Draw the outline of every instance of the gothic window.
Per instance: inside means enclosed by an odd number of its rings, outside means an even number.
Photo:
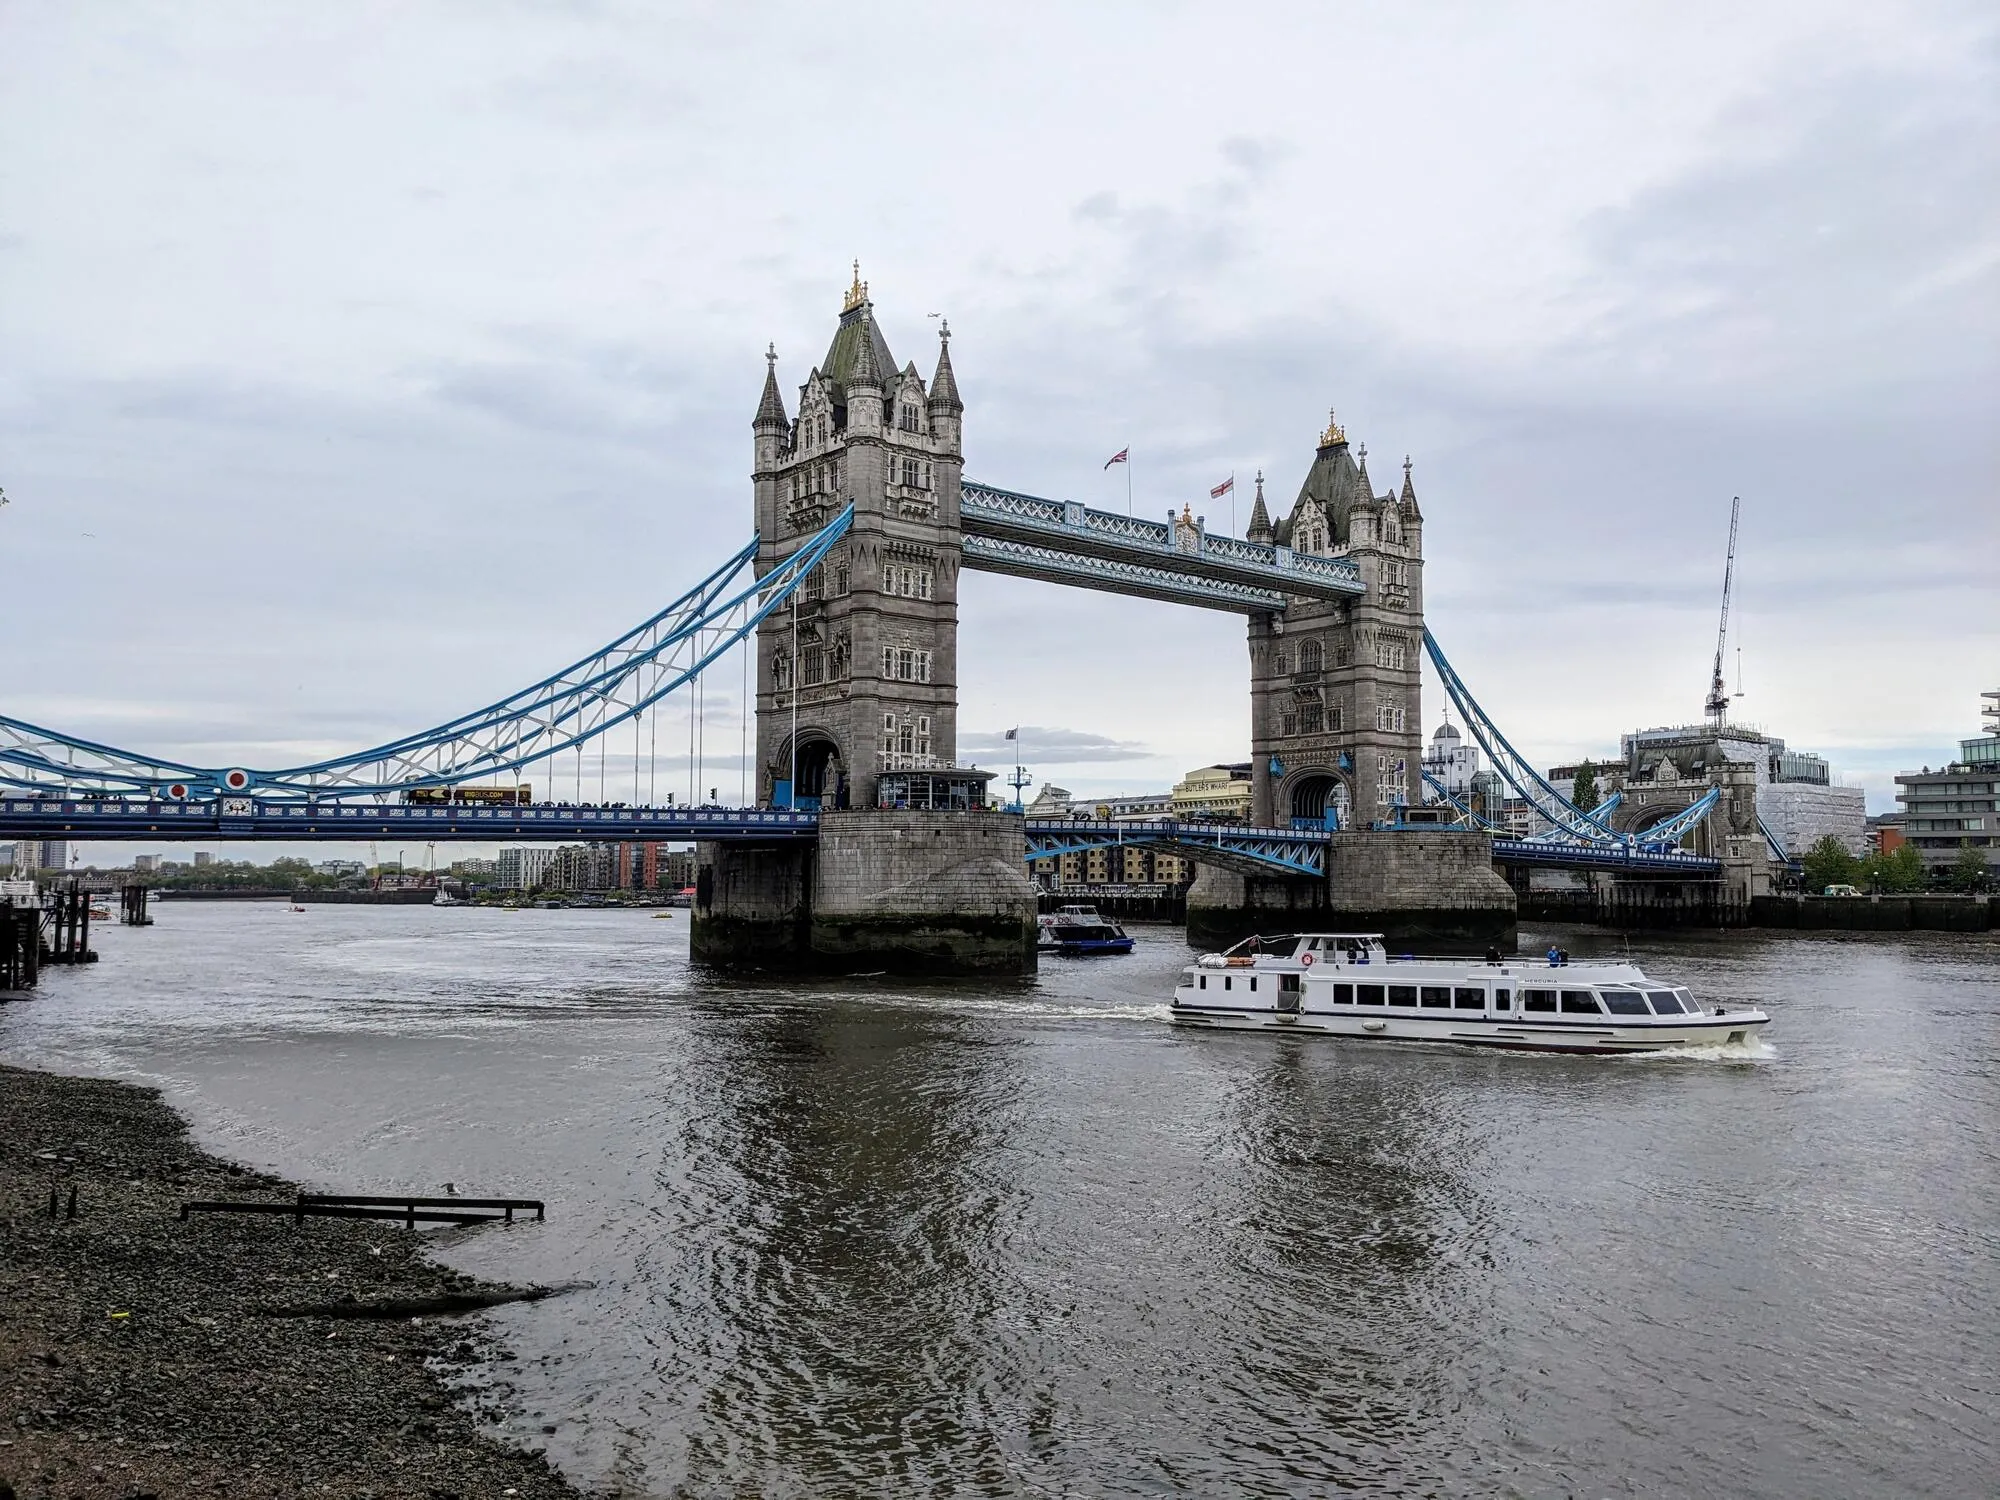
[[[849,674],[849,664],[850,644],[849,637],[844,633],[835,637],[830,654],[830,669],[832,677],[837,680],[846,678]]]
[[[824,683],[827,678],[827,653],[823,645],[813,644],[805,647],[802,653],[803,671],[805,685],[812,686]]]
[[[1300,704],[1300,732],[1306,734],[1315,734],[1323,732],[1324,723],[1322,703],[1315,699],[1307,699]]]
[[[1274,672],[1279,675],[1288,675],[1290,671],[1290,655],[1281,648],[1274,654]]]
[[[851,584],[850,564],[842,560],[834,569],[833,593],[835,597],[845,596],[849,593]]]
[[[1405,670],[1407,666],[1407,647],[1404,642],[1385,638],[1378,638],[1375,648],[1375,663],[1378,668],[1389,670]]]
[[[1402,761],[1385,755],[1378,758],[1377,804],[1382,807],[1393,807],[1403,802],[1405,794],[1405,781]]]
[[[1327,710],[1327,729],[1331,732],[1340,732],[1344,725],[1344,710],[1340,705],[1334,705]]]
[[[1299,653],[1299,670],[1302,674],[1317,675],[1323,670],[1323,648],[1318,640],[1308,640],[1301,643]]]
[[[931,680],[932,656],[931,651],[885,645],[881,648],[882,676],[891,680],[927,683]]]
[[[1299,731],[1299,716],[1295,710],[1288,709],[1283,711],[1281,718],[1282,724],[1281,733],[1286,736],[1296,735]]]
[[[1383,540],[1390,543],[1401,543],[1401,530],[1399,522],[1393,514],[1388,514],[1383,517]]]
[[[791,685],[792,671],[791,657],[786,653],[780,651],[772,658],[772,681],[774,689],[785,689]]]
[[[1378,708],[1377,730],[1382,732],[1399,733],[1404,732],[1406,721],[1406,709],[1384,705]]]

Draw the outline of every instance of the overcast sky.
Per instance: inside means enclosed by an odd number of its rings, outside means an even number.
[[[750,429],[769,340],[789,392],[824,351],[857,256],[895,356],[931,370],[936,311],[951,318],[970,475],[1020,490],[1122,507],[1125,477],[1102,460],[1128,445],[1142,514],[1189,502],[1227,528],[1211,484],[1265,470],[1274,503],[1290,504],[1333,405],[1386,489],[1409,453],[1427,521],[1428,624],[1494,717],[1543,763],[1615,752],[1621,731],[1699,718],[1714,639],[1730,495],[1745,497],[1730,671],[1742,646],[1741,717],[1827,757],[1886,809],[1895,771],[1945,759],[2000,676],[1997,384],[2000,258],[2000,27],[1980,4],[1016,6],[229,5],[0,6],[0,517],[0,712],[200,764],[281,764],[378,741],[499,697],[600,644],[671,598],[750,532]],[[1193,765],[1247,755],[1247,668],[1241,619],[969,573],[962,584],[961,748],[989,764],[1018,722],[1033,772],[1081,792],[1162,788]],[[709,745],[734,746],[734,672],[709,695]],[[700,779],[734,797],[735,761],[714,756]]]

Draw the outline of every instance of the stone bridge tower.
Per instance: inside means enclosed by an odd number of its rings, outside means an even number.
[[[830,346],[801,388],[797,417],[787,416],[772,351],[754,425],[754,483],[759,577],[791,554],[851,501],[856,509],[851,529],[786,608],[774,612],[760,627],[757,654],[757,800],[831,809],[874,807],[882,772],[952,766],[956,747],[956,649],[963,410],[949,357],[949,328],[941,324],[938,360],[928,388],[913,363],[897,369],[857,268]]]
[[[1422,517],[1406,460],[1401,493],[1373,493],[1363,445],[1352,452],[1342,426],[1331,419],[1290,513],[1273,527],[1264,506],[1261,475],[1247,538],[1312,554],[1345,556],[1358,563],[1367,594],[1345,603],[1293,600],[1282,613],[1252,616],[1249,628],[1251,666],[1253,815],[1259,824],[1282,826],[1297,818],[1320,823],[1330,813],[1348,829],[1395,817],[1398,803],[1420,804],[1420,665],[1423,652]]]

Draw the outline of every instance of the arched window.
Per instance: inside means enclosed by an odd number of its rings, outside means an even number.
[[[1323,652],[1321,643],[1316,640],[1308,640],[1301,643],[1299,651],[1299,669],[1301,673],[1315,675],[1323,671]]]

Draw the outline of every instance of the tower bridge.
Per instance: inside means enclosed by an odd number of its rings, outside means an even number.
[[[1728,862],[1679,847],[1715,806],[1664,816],[1638,834],[1573,807],[1505,743],[1428,633],[1423,616],[1423,521],[1408,459],[1398,488],[1376,493],[1362,446],[1330,417],[1292,504],[1273,519],[1260,472],[1245,537],[1213,535],[1188,506],[1152,521],[964,479],[964,408],[943,323],[931,379],[895,361],[857,271],[825,354],[787,404],[772,348],[753,422],[753,540],[656,615],[570,667],[485,708],[365,751],[291,768],[191,767],[0,716],[0,834],[110,838],[685,839],[699,844],[695,952],[710,961],[979,970],[1033,968],[1035,896],[1028,861],[1109,842],[1171,846],[1198,866],[1188,909],[1195,939],[1306,922],[1375,929],[1440,946],[1511,942],[1515,894],[1494,867],[1541,864],[1691,880],[1759,878],[1738,838]],[[1046,823],[988,811],[990,772],[956,764],[958,577],[967,568],[1246,616],[1252,743],[1252,819],[1248,825]],[[461,806],[444,789],[527,774],[629,731],[659,707],[739,647],[754,658],[756,737],[752,807]],[[1426,651],[1501,774],[1555,830],[1536,841],[1497,837],[1469,807],[1420,808],[1420,665]]]

